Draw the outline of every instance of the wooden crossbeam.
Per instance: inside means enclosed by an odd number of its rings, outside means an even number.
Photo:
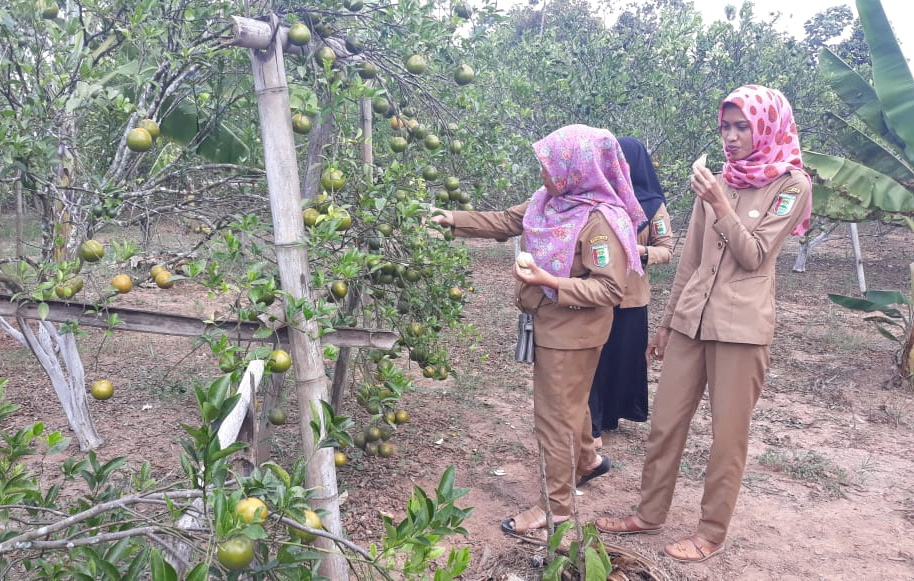
[[[239,341],[289,343],[288,327],[279,327],[266,337],[254,335],[263,328],[261,323],[235,320],[205,321],[194,317],[126,308],[109,306],[98,312],[94,306],[82,303],[48,300],[49,311],[44,319],[56,323],[75,322],[82,326],[109,328],[109,317],[116,315],[120,322],[111,329],[175,336],[198,337],[214,330],[223,330],[233,339]],[[354,328],[336,328],[334,332],[321,337],[321,342],[342,347],[368,347],[382,349],[391,349],[397,339],[397,335],[389,331]],[[11,301],[11,296],[0,293],[0,316],[13,317],[36,320],[41,318],[37,308],[39,303],[31,302],[17,303]]]

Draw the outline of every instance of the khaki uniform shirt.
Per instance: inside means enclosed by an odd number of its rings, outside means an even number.
[[[669,299],[661,324],[695,339],[762,345],[769,345],[773,338],[775,319],[775,273],[776,259],[792,229],[802,218],[804,209],[811,201],[811,189],[805,176],[799,172],[790,172],[763,187],[737,190],[731,187],[718,175],[717,180],[728,195],[736,213],[717,221],[709,204],[696,197],[687,235]]]
[[[608,338],[613,318],[613,307],[621,302],[624,294],[627,275],[627,262],[624,249],[600,211],[593,211],[579,234],[569,278],[559,278],[556,303],[546,297],[539,285],[528,285],[518,281],[515,291],[517,305],[524,312],[534,313],[534,339],[536,345],[554,349],[581,349],[602,346]],[[523,234],[523,217],[528,206],[524,203],[500,212],[452,212],[456,236],[487,238],[505,238]],[[609,256],[608,265],[598,265],[601,256]]]
[[[665,264],[670,262],[674,245],[672,237],[671,219],[665,205],[661,204],[649,224],[638,233],[638,244],[645,247],[647,251],[647,260],[641,262],[645,268],[644,276],[640,276],[634,271],[628,274],[627,288],[624,299],[619,306],[623,308],[630,308],[647,306],[650,302],[650,290],[649,279],[646,267],[656,264]]]

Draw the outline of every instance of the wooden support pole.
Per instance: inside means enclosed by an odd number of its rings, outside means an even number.
[[[75,323],[81,326],[100,328],[110,328],[109,317],[116,315],[120,322],[112,330],[140,332],[173,336],[200,337],[209,332],[220,329],[226,332],[232,340],[242,342],[266,342],[289,345],[289,330],[286,326],[275,328],[270,335],[261,336],[257,333],[264,327],[256,322],[228,320],[222,321],[206,321],[193,317],[110,306],[100,311],[91,305],[69,301],[45,301],[49,312],[42,318],[36,302],[20,303],[11,302],[13,296],[0,293],[0,317],[19,317],[29,320],[44,320],[57,323]],[[321,337],[321,343],[331,344],[340,347],[366,347],[382,349],[391,349],[398,338],[395,332],[343,327]]]
[[[262,50],[251,49],[251,56],[261,129],[265,165],[274,233],[274,243],[282,287],[295,300],[311,301],[310,274],[307,249],[303,243],[305,233],[301,213],[301,193],[291,120],[289,96],[281,42],[275,42],[275,32],[280,31],[279,18],[273,14],[270,23],[271,33],[269,46]],[[298,331],[290,332],[290,348],[298,395],[303,455],[309,459],[304,485],[317,491],[313,501],[315,507],[325,510],[324,528],[335,535],[342,536],[336,473],[332,448],[315,449],[316,441],[310,423],[314,419],[320,422],[323,418],[312,418],[312,404],[330,400],[316,323],[300,317],[294,323]],[[322,538],[315,542],[326,552],[317,571],[319,575],[335,580],[348,578],[348,563],[331,542]],[[236,22],[244,22],[241,18],[235,17]]]
[[[867,289],[863,264],[861,249],[859,240],[858,227],[857,223],[851,223],[849,224],[850,230],[850,234],[855,260],[855,266],[860,292],[862,296],[866,295]]]

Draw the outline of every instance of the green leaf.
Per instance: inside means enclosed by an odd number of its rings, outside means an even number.
[[[152,581],[178,581],[177,573],[171,565],[165,561],[161,554],[161,552],[156,550],[152,552],[150,560],[150,569]]]
[[[584,557],[585,577],[585,581],[605,581],[609,572],[607,571],[601,555],[592,547],[588,546],[585,550]]]
[[[884,11],[880,0],[857,0],[857,8],[873,65],[873,84],[891,129],[905,142],[907,159],[914,161],[914,79]]]
[[[832,182],[829,186],[839,188],[853,193],[863,207],[871,207],[887,212],[914,212],[914,194],[887,175],[880,173],[858,163],[839,157],[806,151],[803,154],[805,164],[814,170],[819,178]]]
[[[831,50],[826,47],[819,52],[819,65],[823,76],[840,98],[866,125],[874,133],[892,141],[900,147],[905,146],[898,138],[892,135],[885,121],[881,104],[877,95],[871,84]]]
[[[907,296],[897,291],[875,290],[871,290],[866,293],[866,298],[877,304],[888,306],[891,305],[907,305],[911,303]]]
[[[542,581],[562,581],[562,573],[565,568],[571,565],[570,559],[562,555],[558,555],[546,568],[543,573]]]
[[[876,171],[887,175],[902,182],[914,180],[914,171],[907,159],[903,157],[899,149],[886,147],[858,129],[849,124],[845,119],[833,114],[828,114],[829,122],[844,129],[838,132],[838,138],[847,151],[853,152],[856,161]]]
[[[46,320],[49,313],[49,306],[46,302],[41,302],[37,307],[37,311],[39,316],[42,321]]]
[[[202,562],[195,566],[190,572],[187,576],[185,581],[206,581],[209,567],[207,562]]]

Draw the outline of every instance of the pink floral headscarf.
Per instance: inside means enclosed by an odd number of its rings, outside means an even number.
[[[523,220],[526,249],[532,254],[537,265],[555,276],[566,277],[570,274],[578,238],[592,211],[601,211],[626,252],[628,271],[643,272],[637,250],[636,227],[647,219],[635,196],[629,174],[629,168],[616,138],[610,131],[582,125],[570,125],[557,130],[532,145],[535,155],[548,172],[562,195],[553,198],[542,187],[533,194]],[[543,287],[545,295],[554,301],[557,297],[556,290]]]
[[[719,111],[719,124],[723,116],[724,104],[732,104],[739,108],[751,125],[753,133],[753,152],[743,160],[727,160],[723,169],[723,177],[728,184],[737,189],[764,186],[791,170],[801,171],[811,181],[803,166],[797,129],[791,105],[781,91],[757,85],[746,85],[731,92],[722,102]],[[804,216],[791,233],[801,237],[810,225],[811,201],[804,210]]]

